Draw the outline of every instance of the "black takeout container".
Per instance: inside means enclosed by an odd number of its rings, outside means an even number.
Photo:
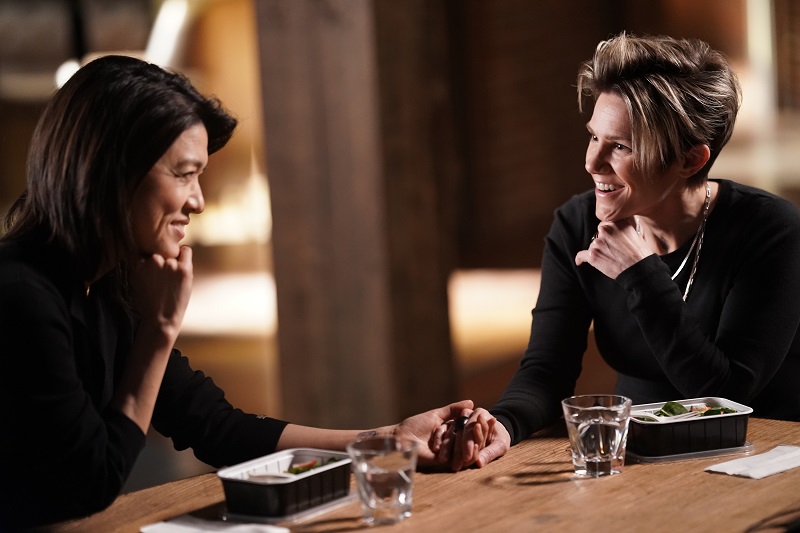
[[[285,518],[346,497],[350,491],[351,460],[347,453],[309,448],[289,449],[219,470],[217,474],[223,484],[228,514],[252,517]],[[286,473],[290,467],[316,460],[320,466],[299,474]]]
[[[737,412],[708,416],[699,416],[682,420],[657,422],[644,421],[631,417],[627,439],[627,451],[640,457],[652,457],[694,454],[716,450],[743,447],[746,442],[747,424],[753,408],[722,398],[714,397],[676,400],[690,410],[693,406],[726,407]],[[633,405],[631,411],[655,412],[663,407],[665,402]]]

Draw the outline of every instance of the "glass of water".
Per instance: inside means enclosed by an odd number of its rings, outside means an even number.
[[[392,437],[376,437],[356,441],[347,446],[347,450],[352,460],[351,466],[354,473],[365,520],[369,524],[385,524],[398,522],[410,516],[413,491],[413,478],[417,463],[417,454],[416,443],[410,440]]]
[[[631,400],[623,396],[603,394],[574,396],[564,399],[562,405],[570,442],[574,471],[578,476],[597,477],[621,473],[624,465],[628,427],[630,418]]]

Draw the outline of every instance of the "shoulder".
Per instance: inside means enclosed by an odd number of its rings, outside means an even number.
[[[37,303],[51,304],[64,300],[69,290],[69,284],[65,275],[66,267],[58,256],[41,247],[32,247],[11,241],[2,241],[0,245],[0,308],[7,312],[11,308],[19,309],[19,304],[26,304],[25,308]]]
[[[708,232],[717,240],[744,256],[759,256],[765,259],[773,254],[784,256],[788,254],[800,256],[800,209],[792,202],[768,191],[731,181],[719,180],[720,190],[717,205],[709,218]]]
[[[40,267],[30,252],[23,247],[20,243],[15,242],[5,241],[0,244],[0,286],[6,286],[21,282],[25,280],[34,279],[38,279],[44,277]]]
[[[0,245],[0,284],[6,284],[27,279],[43,279],[49,277],[47,271],[52,269],[47,266],[49,262],[45,252],[39,247],[31,247],[15,241],[2,241]]]
[[[765,223],[773,222],[780,224],[800,225],[800,210],[798,206],[788,200],[768,191],[755,187],[728,180],[718,180],[720,187],[719,204],[727,214],[733,215],[738,219],[743,219],[752,222],[755,218]]]

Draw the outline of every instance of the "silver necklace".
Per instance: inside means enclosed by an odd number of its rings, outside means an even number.
[[[696,246],[697,246],[689,279],[683,295],[683,300],[686,301],[690,290],[693,284],[704,236],[705,227],[710,207],[711,189],[706,181],[705,187],[706,191],[704,208],[702,221],[698,229],[687,253],[680,265],[671,277],[672,281],[676,279],[683,269]],[[641,236],[641,230],[638,219],[636,221],[636,230]]]

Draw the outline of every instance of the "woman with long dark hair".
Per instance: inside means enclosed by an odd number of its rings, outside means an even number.
[[[210,155],[225,146],[237,123],[215,98],[202,97],[185,77],[131,57],[107,56],[86,64],[56,93],[45,109],[31,141],[27,171],[27,188],[6,216],[6,233],[0,242],[0,404],[3,410],[0,449],[0,530],[48,523],[89,515],[109,505],[117,497],[143,446],[150,426],[171,439],[178,450],[192,448],[198,459],[217,467],[238,463],[282,449],[297,447],[342,449],[361,432],[305,427],[235,409],[209,377],[191,368],[188,360],[174,346],[192,290],[192,249],[180,244],[190,219],[205,209],[200,178]],[[470,410],[472,402],[464,401],[409,418],[399,424],[370,430],[369,434],[398,435],[418,440],[421,464],[433,464],[441,445],[441,424]]]

